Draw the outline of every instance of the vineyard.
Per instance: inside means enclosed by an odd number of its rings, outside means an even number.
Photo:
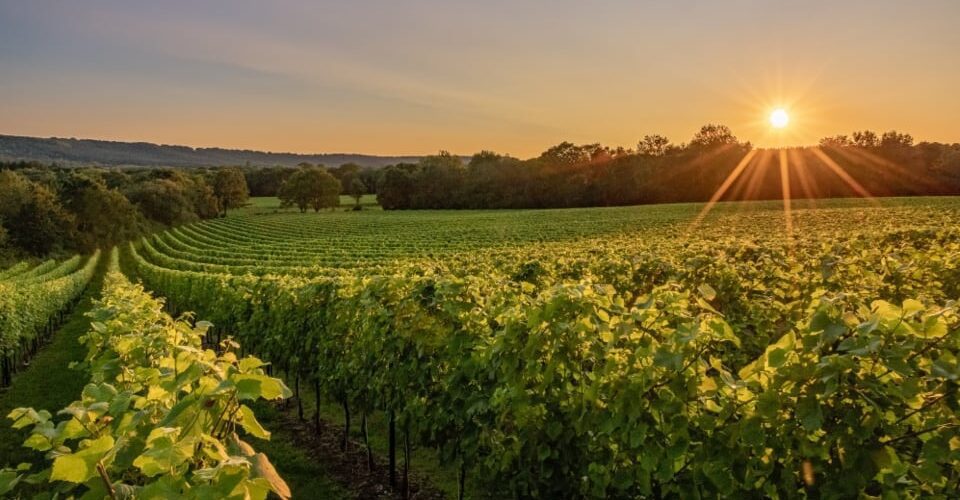
[[[0,500],[702,500],[960,500],[960,0],[492,2],[234,1],[0,1],[0,376]]]
[[[235,342],[225,340],[216,351],[202,348],[201,343],[209,323],[175,320],[162,311],[163,304],[120,273],[116,248],[111,253],[101,299],[92,313],[92,330],[81,339],[89,351],[82,363],[91,376],[79,399],[57,413],[20,407],[8,415],[16,429],[30,429],[23,446],[47,454],[51,467],[34,472],[29,461],[0,473],[0,494],[7,494],[19,484],[37,485],[50,499],[80,494],[85,498],[266,498],[269,491],[284,499],[291,493],[264,453],[258,453],[236,433],[240,429],[261,440],[271,436],[260,424],[247,403],[262,398],[272,400],[289,397],[289,390],[278,380],[264,375],[261,361],[252,357],[237,358]]]
[[[13,371],[24,365],[63,320],[64,314],[83,291],[92,277],[100,255],[98,251],[94,255],[84,258],[76,256],[61,262],[51,260],[32,266],[24,261],[0,272],[0,358],[2,362],[2,374],[0,378],[0,385],[9,386]]]
[[[231,336],[289,378],[299,402],[304,391],[342,406],[347,427],[352,416],[384,412],[403,443],[435,448],[444,463],[455,464],[461,484],[478,485],[472,496],[560,497],[769,496],[955,496],[960,488],[960,421],[957,417],[960,335],[955,302],[960,296],[960,201],[946,198],[885,200],[881,206],[853,200],[799,204],[786,214],[779,203],[720,204],[703,219],[700,205],[494,212],[262,214],[228,218],[173,229],[125,247],[126,268],[177,311],[193,311],[216,326],[205,334],[212,344]]]

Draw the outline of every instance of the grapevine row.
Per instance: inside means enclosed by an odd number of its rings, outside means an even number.
[[[289,390],[280,380],[264,375],[263,362],[253,357],[239,358],[234,352],[239,346],[231,340],[223,341],[219,354],[200,345],[210,323],[175,320],[163,311],[163,303],[128,281],[119,271],[116,249],[111,254],[102,296],[90,314],[93,320],[90,331],[82,339],[88,350],[82,366],[90,371],[90,381],[84,388],[80,399],[54,415],[45,410],[18,408],[9,414],[15,428],[31,429],[24,446],[47,454],[49,468],[33,472],[29,463],[0,473],[0,495],[31,484],[58,498],[81,494],[87,498],[229,498],[266,499],[269,493],[288,499],[290,490],[263,453],[257,453],[239,434],[240,430],[256,438],[268,439],[271,434],[260,425],[248,403],[260,399],[272,400],[291,396]]]
[[[63,319],[63,314],[77,299],[88,285],[94,274],[100,255],[99,251],[84,260],[78,255],[59,264],[42,264],[34,269],[43,267],[42,271],[21,273],[0,282],[0,357],[2,364],[2,385],[9,385],[14,369],[25,362],[49,336]]]
[[[391,273],[317,277],[233,275],[165,267],[130,248],[139,275],[150,288],[235,330],[246,347],[271,360],[303,382],[355,412],[387,411],[402,431],[483,482],[486,492],[538,497],[577,496],[614,497],[687,495],[850,496],[881,490],[947,496],[957,492],[958,472],[957,363],[960,333],[952,299],[958,297],[960,238],[955,230],[923,230],[910,232],[862,231],[823,245],[816,237],[784,245],[699,241],[631,247],[616,239],[608,248],[596,239],[569,244],[570,252],[540,254],[536,248],[519,248],[513,260],[465,263],[397,264]]]

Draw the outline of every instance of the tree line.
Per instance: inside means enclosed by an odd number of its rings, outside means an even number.
[[[466,162],[446,152],[422,158],[419,162],[390,165],[378,172],[377,200],[384,209],[456,209],[577,207],[708,201],[753,149],[752,144],[738,140],[726,125],[705,125],[688,143],[675,145],[662,135],[648,135],[639,141],[635,149],[613,148],[596,144],[579,145],[566,142],[550,148],[537,157],[523,160],[487,151],[476,154]],[[960,194],[960,144],[918,143],[908,134],[892,131],[879,135],[869,130],[824,139],[817,148],[795,148],[784,151],[760,149],[751,155],[721,199],[730,200],[780,199],[786,183],[793,198],[815,198],[857,196],[896,196]]]
[[[229,211],[246,205],[250,196],[278,196],[284,206],[318,210],[339,206],[341,192],[354,197],[356,210],[363,195],[372,193],[377,181],[375,169],[350,163],[331,168],[305,163],[297,167],[223,167],[194,169],[127,167],[82,167],[70,168],[31,161],[13,161],[0,164],[0,263],[30,257],[93,251],[97,248],[106,248],[156,230],[223,216]]]
[[[307,162],[338,165],[350,162],[372,167],[381,167],[389,164],[406,161],[416,161],[419,157],[403,156],[379,156],[349,153],[303,154],[219,148],[196,148],[179,145],[167,145],[142,142],[127,142],[53,137],[47,138],[14,136],[0,134],[0,161],[31,159],[49,163],[54,162],[73,167],[94,165],[103,166],[137,166],[201,168],[246,165],[260,166],[281,165],[293,167],[302,162]]]
[[[632,149],[563,142],[526,161],[484,150],[467,159],[444,152],[409,163],[397,163],[380,169],[347,163],[332,168],[304,162],[295,167],[220,167],[189,169],[129,167],[67,167],[24,161],[0,163],[0,261],[67,252],[86,252],[111,246],[157,229],[223,216],[227,210],[244,206],[249,196],[278,196],[283,206],[315,211],[338,206],[341,192],[354,197],[356,210],[363,194],[375,194],[383,209],[474,209],[582,207],[706,201],[717,195],[719,187],[729,183],[720,200],[758,200],[782,198],[785,185],[793,198],[820,198],[858,196],[960,195],[960,144],[916,143],[911,135],[894,131],[879,134],[867,130],[822,139],[818,147],[755,151],[749,142],[742,142],[724,125],[705,125],[688,143],[674,144],[663,135],[647,135]]]
[[[4,260],[61,253],[86,252],[115,245],[157,229],[222,216],[229,209],[238,208],[246,202],[249,192],[244,175],[239,169],[231,168],[192,171],[161,169],[64,168],[29,162],[0,163],[0,253]]]
[[[280,198],[282,206],[299,208],[302,213],[311,208],[317,211],[338,206],[340,193],[346,194],[355,199],[354,209],[359,209],[359,202],[363,195],[374,194],[379,180],[379,170],[371,167],[363,167],[354,163],[346,163],[336,167],[325,167],[324,165],[301,162],[297,168],[279,166],[242,169],[249,185],[251,196]]]

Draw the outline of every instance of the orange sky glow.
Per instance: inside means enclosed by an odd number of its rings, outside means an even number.
[[[485,149],[529,158],[562,141],[632,147],[644,134],[661,133],[676,143],[686,142],[703,123],[724,123],[741,139],[765,147],[815,144],[822,137],[864,129],[905,131],[919,140],[959,142],[960,72],[955,49],[960,46],[960,3],[954,0],[811,2],[743,0],[724,2],[439,1],[310,2],[306,1],[250,2],[56,2],[0,2],[0,134],[71,137],[312,153],[427,154],[442,149],[465,155]],[[770,126],[770,113],[778,107],[789,112],[789,126],[778,130]]]

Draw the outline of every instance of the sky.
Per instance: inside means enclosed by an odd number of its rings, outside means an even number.
[[[741,139],[763,146],[815,144],[820,137],[864,129],[905,131],[922,140],[960,142],[960,0],[791,0],[668,1],[614,0],[352,0],[106,1],[0,0],[0,134],[87,138],[309,153],[429,154],[442,149],[465,155],[485,149],[527,158],[563,141],[633,147],[643,135],[657,133],[684,143],[705,123],[724,123]],[[780,132],[771,128],[767,117],[776,107],[787,109],[791,123]]]

